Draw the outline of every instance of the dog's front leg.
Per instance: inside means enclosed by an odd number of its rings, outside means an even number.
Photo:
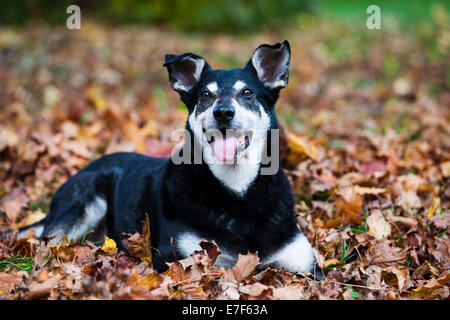
[[[266,259],[262,260],[262,264],[276,267],[283,268],[290,272],[296,272],[301,273],[310,272],[314,274],[316,260],[313,249],[305,235],[299,231],[298,231],[287,244]]]

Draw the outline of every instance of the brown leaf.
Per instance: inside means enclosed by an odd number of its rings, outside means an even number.
[[[412,298],[433,299],[434,299],[434,295],[437,290],[443,286],[446,285],[448,286],[450,279],[450,272],[447,271],[447,272],[437,279],[433,278],[429,280],[423,285],[420,286],[420,287],[413,290],[413,294],[411,296]]]
[[[252,296],[260,296],[264,291],[269,289],[269,287],[259,282],[255,282],[254,284],[243,285],[239,286],[239,291],[242,293]]]
[[[14,286],[19,284],[20,282],[21,284],[21,277],[13,274],[2,272],[0,272],[0,295],[9,293],[14,287]]]
[[[221,253],[215,243],[202,240],[200,244],[200,247],[204,250],[205,250],[209,258],[212,262],[212,264],[214,264],[217,258]]]
[[[393,216],[391,212],[392,211],[389,211],[387,217],[387,219],[391,222],[395,224],[401,224],[407,226],[408,228],[412,228],[416,226],[418,223],[416,219],[398,216]]]
[[[121,241],[122,245],[126,248],[128,252],[137,258],[148,263],[151,263],[152,256],[151,252],[151,248],[150,225],[149,217],[146,213],[146,217],[143,223],[142,235],[137,232],[132,235],[123,233],[121,237]]]
[[[40,299],[44,298],[49,295],[50,295],[51,290],[57,287],[60,280],[61,280],[62,276],[63,275],[58,274],[41,283],[37,282],[32,282],[28,285],[24,291],[24,293],[19,293],[26,299]]]
[[[449,230],[450,228],[450,211],[442,214],[433,216],[430,220],[436,227]]]
[[[354,188],[350,186],[346,186],[344,187],[340,187],[336,193],[336,197],[335,199],[336,205],[340,214],[344,216],[346,220],[343,222],[350,223],[360,224],[363,222],[361,217],[359,214],[361,211],[363,200],[362,196],[356,192]]]
[[[296,300],[305,299],[305,295],[304,290],[301,286],[289,286],[285,287],[277,288],[273,289],[273,298],[277,300]]]
[[[369,265],[373,264],[384,265],[389,265],[395,263],[399,261],[404,261],[406,258],[408,250],[399,248],[393,247],[385,240],[379,242],[374,245],[370,246],[366,253],[366,261],[368,261]]]
[[[224,276],[224,281],[231,282],[239,282],[247,278],[253,274],[257,265],[259,264],[259,259],[257,253],[248,253],[245,255],[239,254],[236,264],[230,269],[225,269]]]

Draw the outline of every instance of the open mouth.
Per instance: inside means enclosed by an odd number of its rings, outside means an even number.
[[[226,128],[216,129],[209,129],[207,130],[203,128],[203,132],[206,138],[207,143],[208,142],[212,149],[216,158],[221,161],[228,161],[238,157],[238,155],[248,148],[249,144],[250,145],[252,133],[251,131],[245,131],[241,129]]]

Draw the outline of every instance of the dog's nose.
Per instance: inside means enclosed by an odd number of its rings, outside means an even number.
[[[233,106],[227,105],[219,105],[214,108],[213,113],[214,118],[218,121],[223,122],[227,122],[231,121],[234,117],[235,113],[235,110]]]

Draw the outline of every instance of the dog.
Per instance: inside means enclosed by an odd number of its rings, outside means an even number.
[[[188,119],[185,130],[187,137],[176,155],[187,161],[179,163],[170,158],[154,158],[134,153],[116,153],[102,156],[72,177],[58,189],[52,200],[49,214],[41,221],[31,226],[20,229],[19,236],[32,227],[38,237],[49,236],[53,242],[60,242],[65,234],[76,240],[81,239],[88,229],[94,229],[87,237],[94,240],[104,239],[104,234],[115,240],[121,250],[127,251],[120,242],[122,233],[141,232],[145,214],[149,215],[153,265],[160,273],[168,268],[166,262],[188,257],[196,250],[200,250],[201,239],[214,240],[221,252],[216,261],[217,266],[232,267],[240,253],[257,252],[261,263],[260,267],[275,267],[301,273],[310,272],[321,278],[312,246],[297,226],[294,211],[294,199],[288,179],[282,169],[277,168],[270,174],[261,174],[269,165],[262,161],[270,156],[273,162],[279,161],[278,146],[269,144],[271,132],[277,132],[278,124],[274,109],[280,90],[288,85],[291,52],[288,40],[274,45],[263,44],[256,49],[245,67],[227,70],[214,70],[202,57],[192,53],[165,56],[164,66],[168,71],[170,83],[188,109]],[[196,158],[196,151],[200,154],[200,162]]]

